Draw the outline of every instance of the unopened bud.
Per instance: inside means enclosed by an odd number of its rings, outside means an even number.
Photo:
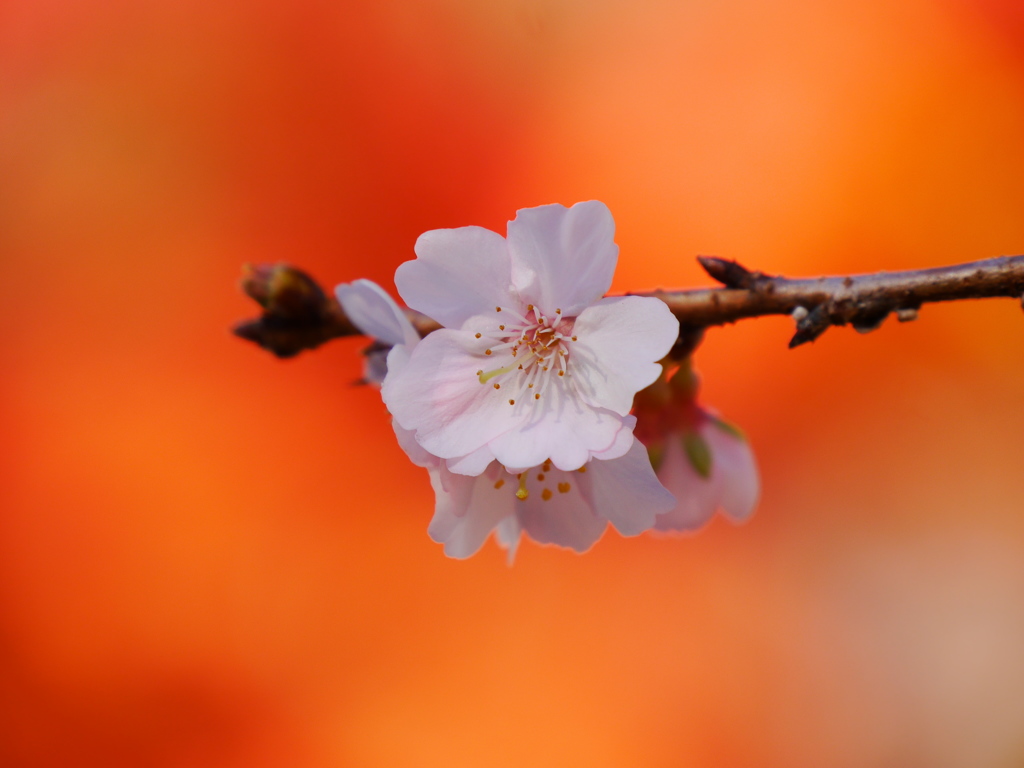
[[[287,264],[272,264],[246,265],[241,284],[243,291],[260,304],[269,316],[298,322],[315,322],[324,318],[328,313],[328,300],[320,286],[307,274]]]

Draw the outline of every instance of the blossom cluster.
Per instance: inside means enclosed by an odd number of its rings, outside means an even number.
[[[656,298],[633,296],[607,297],[618,256],[612,216],[606,206],[593,200],[571,206],[551,205],[519,210],[505,236],[476,226],[428,231],[415,242],[416,259],[400,265],[394,280],[404,303],[443,326],[422,338],[395,302],[377,285],[364,279],[336,287],[337,298],[352,323],[377,342],[367,357],[366,379],[379,384],[399,442],[412,461],[428,470],[437,501],[429,533],[453,558],[474,555],[492,533],[512,558],[524,533],[535,541],[585,551],[600,538],[609,524],[627,537],[647,530],[682,531],[700,527],[720,504],[735,521],[748,517],[757,501],[758,481],[752,453],[740,434],[696,404],[696,380],[687,367],[669,379],[661,363],[677,340],[680,326],[666,305]]]

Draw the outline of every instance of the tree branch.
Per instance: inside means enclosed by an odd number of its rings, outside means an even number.
[[[816,339],[831,326],[849,324],[862,333],[875,329],[893,312],[901,322],[916,319],[918,310],[924,303],[997,297],[1018,298],[1024,297],[1024,256],[1006,256],[946,267],[848,276],[793,279],[752,271],[735,262],[715,257],[697,257],[703,269],[725,287],[634,294],[657,297],[666,303],[681,323],[682,333],[676,354],[686,354],[698,345],[704,328],[769,315],[793,315],[798,327],[788,346],[792,348]],[[308,275],[286,264],[249,266],[242,282],[243,290],[265,309],[261,317],[235,326],[234,333],[282,357],[290,357],[335,338],[359,334],[331,294],[322,290]],[[406,312],[422,336],[438,328],[438,323],[415,311]]]

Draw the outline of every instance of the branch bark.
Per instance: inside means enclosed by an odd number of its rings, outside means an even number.
[[[998,297],[1017,298],[1024,296],[1024,256],[1007,256],[945,267],[858,275],[792,279],[750,270],[735,262],[715,257],[698,257],[699,264],[724,287],[633,294],[657,297],[666,303],[680,322],[682,330],[677,354],[689,353],[699,342],[704,328],[736,322],[741,319],[772,315],[793,315],[798,327],[789,344],[791,348],[814,340],[832,326],[849,324],[861,332],[873,331],[893,312],[901,322],[916,319],[919,308],[925,303]],[[262,265],[249,268],[241,287],[264,308],[262,317],[241,323],[233,329],[235,334],[262,346],[280,357],[290,357],[332,339],[359,334],[330,293],[322,290],[307,274],[287,265]],[[432,319],[408,309],[409,318],[423,336],[439,327]]]

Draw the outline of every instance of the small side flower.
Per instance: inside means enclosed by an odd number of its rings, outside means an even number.
[[[688,358],[671,377],[663,375],[655,384],[637,395],[635,412],[638,419],[635,435],[646,446],[659,479],[676,498],[674,509],[658,515],[654,528],[666,532],[694,531],[705,525],[719,507],[732,522],[741,523],[750,517],[756,507],[760,492],[759,474],[753,453],[748,442],[738,429],[699,405],[696,399],[699,383]]]

